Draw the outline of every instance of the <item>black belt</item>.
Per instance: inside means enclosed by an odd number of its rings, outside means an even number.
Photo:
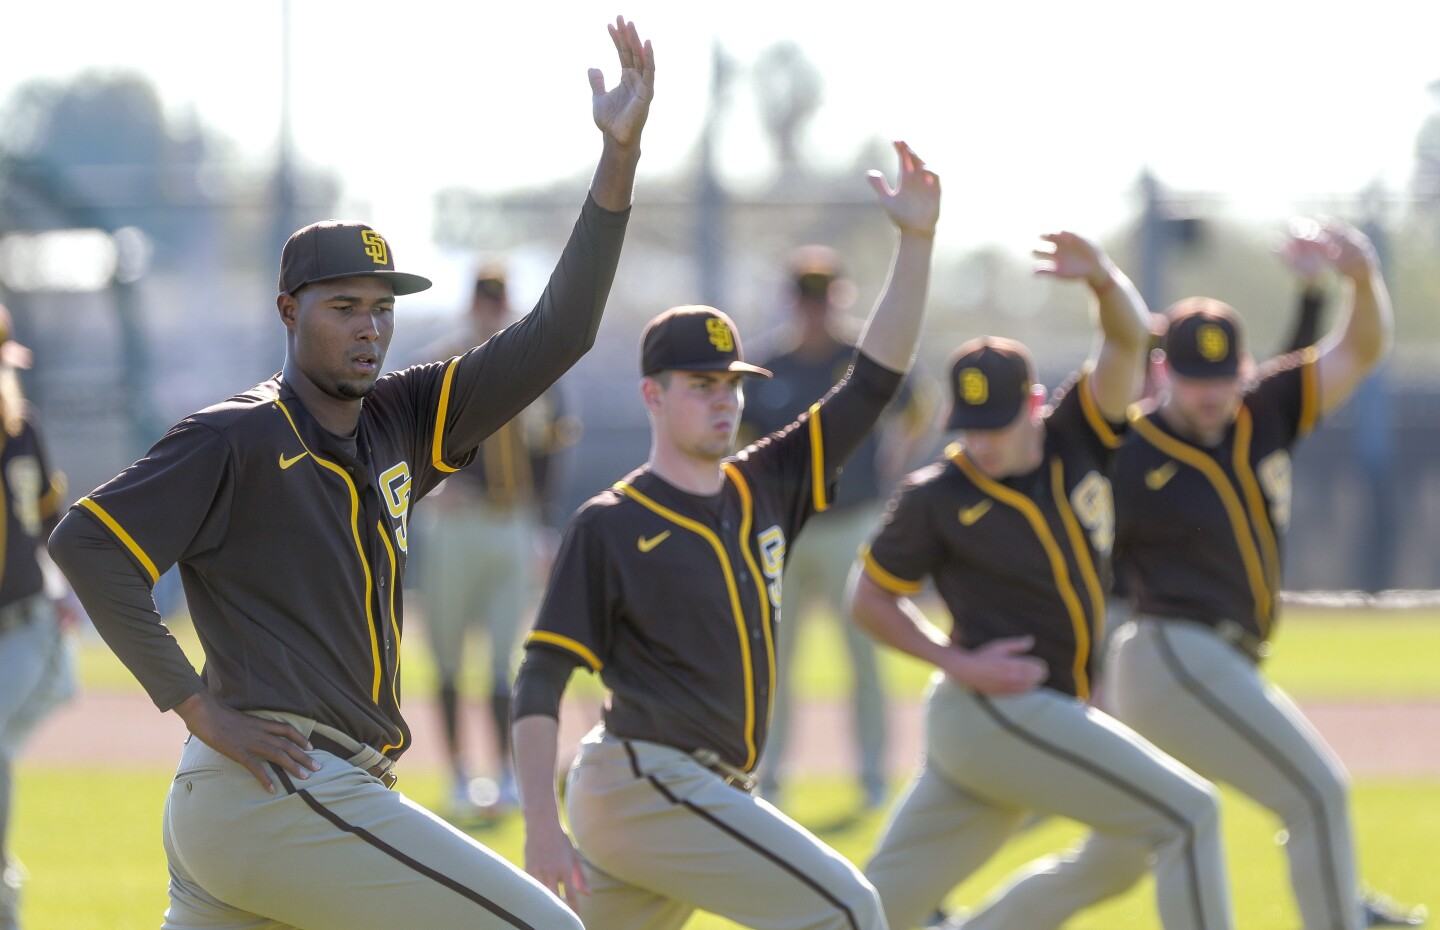
[[[755,776],[724,761],[716,751],[711,749],[698,749],[689,753],[696,761],[722,778],[726,784],[748,794],[752,792],[757,784]]]
[[[1146,614],[1141,612],[1136,619],[1148,619],[1162,623],[1181,623],[1206,629],[1247,656],[1253,661],[1258,664],[1271,654],[1271,643],[1250,632],[1237,622],[1229,619],[1207,620]]]
[[[1258,664],[1268,657],[1271,651],[1271,644],[1267,641],[1247,630],[1237,622],[1223,618],[1213,624],[1213,628],[1219,637],[1245,654]]]
[[[309,738],[311,745],[316,749],[328,752],[347,762],[357,753],[338,742],[319,733],[312,733]],[[378,763],[365,770],[369,774],[378,779],[388,788],[392,788],[399,778],[393,770],[393,762],[387,758],[385,762]]]

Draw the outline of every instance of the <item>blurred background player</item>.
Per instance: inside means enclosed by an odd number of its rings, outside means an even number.
[[[1232,785],[1283,821],[1295,897],[1305,929],[1418,925],[1424,913],[1404,911],[1359,885],[1348,802],[1348,777],[1337,757],[1290,699],[1261,674],[1277,619],[1282,579],[1282,542],[1291,507],[1291,447],[1352,395],[1387,352],[1393,339],[1390,303],[1373,247],[1363,233],[1339,222],[1304,226],[1285,248],[1321,260],[1347,282],[1345,303],[1333,328],[1318,344],[1280,356],[1254,373],[1240,318],[1228,304],[1205,297],[1191,297],[1168,308],[1160,392],[1132,417],[1132,430],[1117,455],[1113,480],[1117,507],[1116,563],[1134,618],[1115,633],[1110,660],[1110,696],[1115,715],[1204,776]],[[1093,885],[1096,866],[1088,849],[1067,866],[1067,886],[1075,893]],[[1129,865],[1137,875],[1145,868],[1138,856]]]
[[[457,820],[509,812],[518,802],[510,753],[510,699],[519,629],[528,627],[538,584],[537,564],[554,545],[551,491],[559,453],[578,441],[580,420],[569,413],[563,387],[558,382],[529,407],[481,443],[473,463],[450,476],[417,512],[418,581],[437,680],[437,694],[452,782],[447,815]],[[506,267],[499,260],[486,260],[476,272],[466,328],[422,350],[420,362],[447,359],[485,341],[520,318],[508,301]],[[468,633],[484,632],[489,658],[488,697],[489,725],[475,729],[489,742],[496,778],[470,777],[460,735],[460,708]]]
[[[806,544],[788,556],[785,573],[786,615],[777,632],[777,653],[787,669],[794,660],[801,620],[812,614],[839,624],[852,677],[852,723],[863,808],[871,810],[881,807],[886,795],[886,698],[873,641],[844,619],[842,603],[847,573],[856,551],[875,521],[894,481],[904,472],[930,424],[935,402],[913,368],[882,420],[846,464],[832,508],[814,516]],[[748,384],[740,442],[747,442],[788,425],[836,383],[851,364],[861,322],[845,315],[854,287],[845,277],[837,251],[814,243],[794,250],[787,267],[792,296],[784,323],[760,355],[759,365],[773,372],[773,377]],[[789,741],[792,683],[787,672],[779,677],[767,753],[760,770],[759,791],[777,804]]]
[[[74,694],[76,683],[73,654],[66,637],[80,616],[79,604],[43,549],[43,542],[57,523],[64,486],[64,475],[49,468],[33,415],[25,399],[16,369],[30,366],[30,351],[10,338],[13,324],[7,309],[0,304],[0,471],[0,499],[5,511],[0,524],[4,536],[0,583],[0,930],[19,930],[19,893],[26,873],[7,845],[12,789],[11,769],[27,737],[46,714]]]

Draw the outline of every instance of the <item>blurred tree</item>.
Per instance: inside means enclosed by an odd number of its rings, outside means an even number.
[[[1415,153],[1416,163],[1411,182],[1411,193],[1416,211],[1432,223],[1432,231],[1440,232],[1440,79],[1427,86],[1437,107],[1422,125],[1417,137]]]
[[[823,104],[824,82],[819,70],[805,55],[799,45],[787,42],[770,47],[761,53],[754,68],[755,86],[762,119],[771,140],[782,177],[801,171],[800,141],[806,126]]]
[[[3,196],[0,201],[7,227],[32,230],[84,223],[111,230],[130,225],[142,229],[157,245],[157,260],[173,255],[195,234],[196,211],[176,208],[199,206],[206,200],[198,179],[214,145],[194,121],[168,123],[156,90],[147,79],[132,73],[88,72],[65,84],[44,80],[28,83],[15,92],[0,123],[0,151],[3,155]],[[34,209],[33,193],[42,191],[47,209]]]

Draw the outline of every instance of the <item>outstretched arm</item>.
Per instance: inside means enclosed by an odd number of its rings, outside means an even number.
[[[593,96],[594,121],[604,136],[602,153],[591,187],[591,195],[598,205],[612,211],[623,211],[630,205],[640,151],[640,139],[654,92],[654,55],[649,40],[642,42],[633,23],[618,16],[614,25],[608,27],[617,51],[621,68],[620,82],[607,92],[603,73],[598,69],[590,69],[588,74]]]
[[[1140,395],[1149,340],[1149,312],[1138,291],[1127,277],[1097,244],[1073,232],[1063,231],[1040,236],[1052,248],[1035,250],[1036,272],[1066,279],[1084,279],[1095,298],[1092,305],[1100,336],[1099,345],[1092,360],[1091,391],[1097,407],[1109,422],[1123,422],[1126,409]]]
[[[867,321],[856,348],[874,361],[893,371],[908,371],[915,353],[923,319],[932,257],[934,236],[940,208],[940,184],[938,176],[930,170],[905,142],[898,141],[893,144],[901,160],[897,187],[892,191],[879,171],[869,171],[868,180],[891,220],[899,230],[899,239],[886,285]]]
[[[1325,289],[1320,278],[1330,265],[1325,243],[1317,236],[1318,226],[1314,221],[1297,219],[1291,223],[1290,231],[1282,245],[1276,251],[1294,275],[1300,290],[1292,332],[1280,350],[1281,354],[1297,351],[1315,344],[1319,337],[1319,324],[1325,301]]]
[[[1357,229],[1336,221],[1326,221],[1318,226],[1317,234],[1326,244],[1331,263],[1339,275],[1348,281],[1347,293],[1335,326],[1320,342],[1317,368],[1321,415],[1327,414],[1343,404],[1388,351],[1393,341],[1393,321],[1389,297],[1379,269],[1378,257],[1370,240]]]

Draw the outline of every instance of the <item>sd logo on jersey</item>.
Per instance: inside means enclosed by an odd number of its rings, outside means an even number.
[[[383,498],[391,516],[400,522],[394,533],[399,549],[408,553],[408,514],[410,494],[413,481],[407,463],[403,461],[380,474],[379,483]]]

